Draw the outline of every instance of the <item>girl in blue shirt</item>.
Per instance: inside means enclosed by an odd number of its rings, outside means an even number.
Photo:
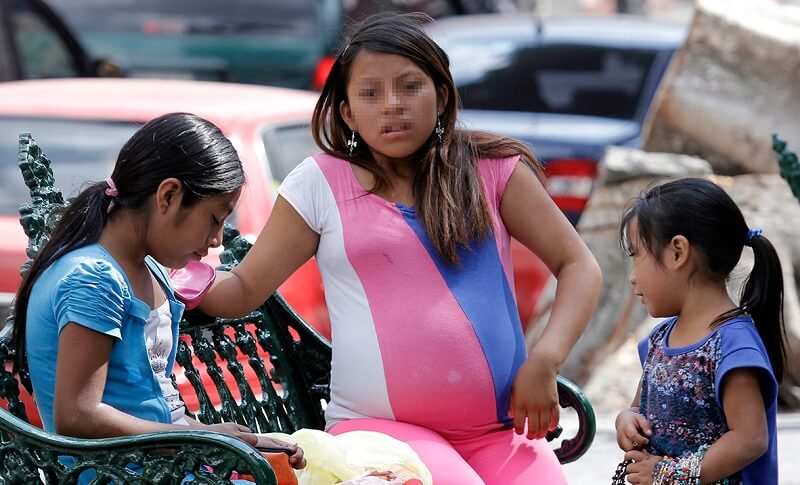
[[[210,248],[220,246],[223,222],[235,208],[245,178],[239,157],[229,140],[211,123],[191,114],[173,113],[155,119],[141,127],[122,148],[110,178],[87,187],[70,203],[47,243],[37,255],[17,294],[14,342],[17,350],[15,369],[29,369],[38,408],[46,431],[75,437],[100,438],[191,428],[219,431],[256,445],[258,438],[245,427],[232,423],[204,425],[184,415],[183,405],[170,381],[178,342],[178,324],[185,306],[174,298],[172,288],[162,265],[176,269],[205,256]],[[290,463],[302,467],[302,453],[298,448]]]
[[[634,262],[630,282],[653,317],[666,317],[638,347],[644,373],[631,408],[621,411],[616,420],[617,442],[626,453],[628,481],[635,484],[706,484],[710,483],[774,485],[778,484],[776,429],[777,388],[784,371],[784,336],[782,312],[783,273],[775,249],[761,231],[749,229],[740,210],[722,188],[705,179],[686,178],[652,188],[628,208],[623,217],[619,238]],[[739,260],[744,246],[752,247],[755,262],[737,305],[728,294],[725,282]]]

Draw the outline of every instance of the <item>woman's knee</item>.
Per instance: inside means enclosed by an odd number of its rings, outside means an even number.
[[[566,485],[567,483],[562,467],[550,446],[545,440],[529,440],[523,436],[519,436],[510,431],[513,436],[509,440],[507,436],[500,439],[490,440],[484,446],[470,454],[469,464],[482,478],[487,485],[529,485],[533,484],[552,485]]]

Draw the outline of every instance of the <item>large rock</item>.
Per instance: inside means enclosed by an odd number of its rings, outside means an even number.
[[[597,363],[590,377],[582,388],[596,412],[604,414],[617,413],[621,410],[631,406],[638,385],[642,374],[642,369],[638,355],[638,343],[647,336],[658,320],[649,317],[635,324],[635,329],[619,343],[617,348],[601,361]]]
[[[709,160],[718,174],[775,173],[777,169],[771,149],[771,133],[776,132],[787,138],[791,146],[800,145],[800,91],[797,87],[800,71],[800,10],[796,3],[784,4],[769,0],[699,0],[685,46],[677,53],[663,81],[643,131],[644,149],[650,151],[693,154]]]
[[[606,185],[614,184],[641,177],[655,177],[678,176],[688,174],[712,174],[712,167],[706,160],[693,156],[668,153],[649,153],[644,151],[621,147],[609,146],[606,151],[601,166],[601,178]]]

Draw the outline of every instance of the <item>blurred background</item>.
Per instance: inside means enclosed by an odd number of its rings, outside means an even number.
[[[608,482],[621,455],[614,441],[613,416],[629,404],[640,373],[634,345],[653,325],[627,284],[628,263],[616,245],[615,230],[623,204],[656,179],[698,174],[719,181],[742,207],[751,227],[762,227],[779,250],[786,272],[786,321],[790,347],[796,350],[800,331],[800,305],[796,291],[800,270],[800,206],[779,174],[770,134],[777,133],[795,150],[800,146],[800,93],[795,85],[800,69],[800,0],[226,0],[0,0],[0,235],[0,323],[18,286],[27,240],[18,222],[17,208],[29,198],[16,164],[18,134],[28,130],[52,160],[57,184],[66,195],[74,194],[85,181],[106,178],[124,141],[145,121],[170,111],[191,111],[216,123],[234,143],[244,162],[249,181],[232,221],[252,240],[266,221],[278,185],[297,163],[317,152],[310,135],[310,116],[348,23],[380,11],[425,12],[434,20],[424,28],[447,52],[463,104],[460,125],[517,137],[530,145],[545,168],[550,195],[580,233],[602,265],[605,276],[602,300],[590,325],[561,371],[585,390],[598,413],[598,438],[587,456],[565,467],[572,483]],[[531,345],[547,320],[555,282],[543,264],[519,244],[514,245],[514,279],[519,311]],[[800,483],[800,465],[784,459],[792,444],[800,444],[800,391],[800,359],[791,358],[788,377],[781,390],[781,483]],[[286,299],[325,336],[330,332],[320,277],[312,260],[279,289]],[[750,265],[747,253],[730,287],[735,293]]]

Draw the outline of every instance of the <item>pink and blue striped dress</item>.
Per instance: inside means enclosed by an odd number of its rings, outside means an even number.
[[[357,418],[381,418],[413,424],[431,429],[448,439],[468,438],[511,425],[508,416],[510,389],[519,367],[526,360],[526,348],[514,298],[510,237],[499,214],[500,199],[519,158],[479,161],[479,169],[494,224],[494,231],[485,241],[476,241],[470,249],[460,248],[461,267],[451,267],[438,257],[412,207],[392,203],[363,189],[348,162],[328,155],[317,155],[302,162],[285,180],[278,191],[320,237],[316,258],[322,275],[332,326],[333,355],[330,403],[325,411],[328,428],[342,421]]]

